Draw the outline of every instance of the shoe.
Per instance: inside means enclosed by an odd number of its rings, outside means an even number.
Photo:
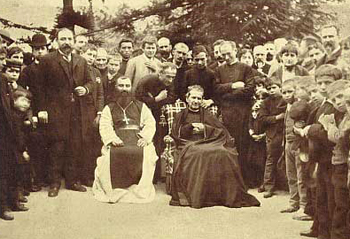
[[[306,237],[312,237],[317,238],[318,236],[318,232],[313,230],[308,230],[306,231],[300,232],[300,235]]]
[[[25,196],[21,195],[19,195],[18,201],[22,203],[27,203],[28,201],[28,200]]]
[[[260,186],[258,189],[258,193],[266,192],[265,191],[265,190],[264,186]]]
[[[2,212],[0,216],[0,218],[2,218],[4,220],[11,221],[9,220],[14,220],[14,217],[10,210],[6,210]]]
[[[269,191],[268,191],[264,193],[263,196],[265,198],[269,198],[273,196],[275,194],[273,192]]]
[[[15,211],[27,211],[30,209],[28,208],[23,204],[19,203],[18,203],[12,208],[14,212]]]
[[[88,190],[78,182],[79,183],[75,183],[69,186],[66,186],[66,188],[74,191],[82,192],[86,192]]]
[[[314,219],[311,216],[304,213],[304,209],[300,209],[293,215],[293,219],[295,220],[304,221],[311,221]]]
[[[30,191],[33,192],[37,192],[41,191],[42,187],[41,189],[41,186],[37,185],[32,185]]]
[[[48,197],[54,197],[58,196],[59,188],[60,187],[55,186],[51,186],[49,189],[48,193]]]
[[[293,207],[291,206],[285,209],[280,211],[280,213],[292,213],[297,211],[300,209],[297,207]]]

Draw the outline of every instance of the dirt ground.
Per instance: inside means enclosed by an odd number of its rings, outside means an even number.
[[[152,203],[139,205],[131,204],[105,204],[94,200],[90,189],[85,193],[75,192],[61,189],[57,198],[47,198],[47,189],[37,193],[32,193],[29,197],[29,212],[16,212],[14,221],[9,221],[0,220],[0,239],[87,239],[201,239],[294,239],[301,238],[298,233],[310,227],[311,223],[292,220],[292,214],[282,214],[278,212],[288,205],[288,193],[281,192],[276,196],[266,200],[255,190],[249,191],[261,201],[261,207],[234,209],[222,207],[214,207],[199,209],[193,209],[186,207],[173,207],[168,205],[170,197],[164,193],[164,184],[157,184],[157,197]]]

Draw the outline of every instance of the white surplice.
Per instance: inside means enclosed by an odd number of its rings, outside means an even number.
[[[95,170],[95,178],[92,189],[95,199],[102,202],[115,203],[121,202],[128,203],[147,203],[152,201],[155,197],[155,189],[153,183],[153,178],[157,159],[158,159],[152,140],[156,129],[156,123],[150,110],[144,103],[141,111],[140,126],[141,130],[139,135],[147,141],[147,145],[143,149],[143,154],[142,175],[138,184],[130,186],[128,189],[112,188],[110,165],[110,143],[118,138],[118,137],[113,127],[114,126],[110,108],[107,105],[102,112],[99,129],[103,144],[102,151],[102,156],[97,159],[97,166]]]

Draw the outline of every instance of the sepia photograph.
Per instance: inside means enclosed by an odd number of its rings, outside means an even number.
[[[12,0],[0,0],[0,239],[304,239],[350,239],[350,0]]]

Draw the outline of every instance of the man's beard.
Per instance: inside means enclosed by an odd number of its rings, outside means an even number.
[[[274,55],[269,52],[268,51],[266,58],[267,61],[269,62],[273,60],[274,56]]]
[[[164,58],[168,58],[170,56],[170,52],[164,51],[160,51],[160,55]]]
[[[295,65],[286,65],[285,68],[287,71],[292,71],[294,69]]]
[[[131,92],[121,91],[117,91],[117,94],[116,101],[120,106],[124,108],[128,106],[128,104],[132,101],[133,97]]]
[[[325,48],[327,52],[331,52],[335,49],[335,45],[334,42],[330,41],[328,41],[324,43],[324,48]]]
[[[225,60],[222,56],[218,56],[217,58],[216,56],[216,60],[220,63],[226,62],[225,61]]]
[[[60,49],[64,54],[69,55],[72,51],[73,50],[72,46],[71,46],[67,44],[63,44],[60,48]]]

